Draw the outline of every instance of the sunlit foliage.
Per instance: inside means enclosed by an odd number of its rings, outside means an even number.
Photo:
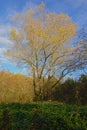
[[[19,74],[15,74],[15,75],[9,72],[7,72],[1,71],[0,74],[0,103],[16,102],[21,102],[19,103],[23,102],[21,103],[25,102],[29,102],[32,101],[33,94],[32,85],[31,81],[32,81],[29,77]]]
[[[49,82],[50,79],[54,76],[58,75],[58,79],[60,79],[63,77],[72,70],[71,61],[73,57],[71,56],[72,52],[74,52],[74,47],[70,44],[72,39],[75,37],[76,33],[76,25],[74,24],[69,16],[65,14],[58,14],[51,12],[46,11],[46,9],[44,3],[41,4],[34,9],[32,10],[27,10],[26,12],[22,13],[18,13],[11,19],[14,23],[14,25],[11,29],[11,31],[10,36],[13,42],[9,49],[6,53],[7,56],[9,56],[20,65],[22,65],[22,67],[26,67],[29,70],[30,74],[33,78],[33,85],[35,97],[39,92],[39,95],[42,95],[43,91],[42,87],[45,83],[44,80]],[[46,78],[49,80],[45,80]]]

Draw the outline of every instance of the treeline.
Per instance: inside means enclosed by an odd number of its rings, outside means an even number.
[[[52,101],[56,101],[65,103],[69,104],[86,105],[87,103],[87,75],[81,75],[79,79],[77,80],[75,80],[71,78],[66,79],[64,82],[60,82],[56,85],[53,88],[53,84],[58,80],[54,77],[47,83],[43,86],[42,85],[42,90],[43,90],[41,94],[38,93],[37,98],[38,99],[34,99],[34,92],[32,82],[32,78],[26,76],[21,74],[14,74],[10,72],[1,71],[0,74],[0,103],[8,103],[12,102],[27,103],[34,101],[48,101],[48,100]]]
[[[64,83],[60,83],[60,85],[55,87],[55,89],[52,94],[53,94],[52,97],[53,100],[55,100],[69,104],[85,105],[87,104],[87,75],[83,75],[85,74],[81,75],[79,79],[77,80],[71,79],[73,78],[68,78]]]

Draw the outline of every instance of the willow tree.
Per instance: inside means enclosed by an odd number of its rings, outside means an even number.
[[[10,37],[13,42],[12,44],[7,51],[6,54],[13,60],[24,67],[28,68],[31,75],[32,75],[33,80],[34,96],[38,95],[36,94],[43,95],[43,86],[52,78],[56,76],[60,79],[68,73],[71,68],[70,62],[72,58],[71,54],[74,50],[72,45],[70,44],[72,39],[75,37],[76,33],[76,25],[74,24],[69,16],[65,14],[58,14],[51,12],[46,11],[46,9],[44,3],[42,3],[34,9],[32,10],[30,9],[23,13],[18,13],[12,18],[13,24],[14,25],[11,29]]]

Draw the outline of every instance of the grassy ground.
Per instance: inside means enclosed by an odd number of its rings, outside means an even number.
[[[4,104],[0,105],[0,130],[87,130],[87,106],[74,106],[57,103],[56,102],[54,103],[44,102],[46,103],[41,103],[23,104],[14,103],[10,104]]]

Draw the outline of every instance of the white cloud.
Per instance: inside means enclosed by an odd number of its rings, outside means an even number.
[[[9,33],[10,29],[10,25],[5,25],[7,24],[3,25],[0,25],[0,35],[7,35],[5,34]]]
[[[11,40],[10,41],[8,37],[0,37],[0,46],[3,46],[6,47],[4,46],[12,43]]]
[[[5,50],[6,52],[6,48],[0,48],[0,54],[4,52]]]
[[[3,62],[1,63],[6,63],[7,61],[7,60],[4,55],[4,53],[6,50],[6,48],[0,48],[0,63]]]
[[[10,43],[11,44],[12,43],[10,39],[9,38],[10,25],[5,25],[7,24],[3,25],[0,25],[0,64],[3,63],[1,64],[5,63],[9,62],[8,61],[4,55],[4,51],[6,51]]]
[[[7,45],[12,43],[10,39],[9,39],[10,25],[0,25],[0,48],[5,47],[3,48],[7,47]]]

